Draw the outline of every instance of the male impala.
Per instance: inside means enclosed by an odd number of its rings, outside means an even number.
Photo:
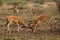
[[[39,16],[35,21],[34,23],[30,24],[30,25],[34,33],[36,30],[35,30],[37,26],[38,25],[43,21],[45,21],[50,25],[49,21],[50,17],[48,15],[44,14],[40,15]],[[33,29],[33,27],[34,27],[34,28]]]
[[[21,18],[20,18],[16,16],[10,15],[12,16],[8,16],[7,19],[7,24],[6,25],[8,26],[8,30],[9,32],[9,27],[13,21],[17,23],[18,27],[17,31],[19,32],[19,28],[22,28],[18,26],[20,25],[27,26],[24,22],[21,21]]]

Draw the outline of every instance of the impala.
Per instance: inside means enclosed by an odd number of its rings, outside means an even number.
[[[24,26],[28,26],[21,20],[21,18],[16,16],[10,15],[12,16],[8,16],[7,19],[7,23],[6,24],[8,28],[8,32],[9,31],[9,27],[12,23],[13,21],[17,23],[18,27],[17,30],[19,33],[19,27],[20,29],[22,28],[18,26],[22,25]]]
[[[49,19],[51,18],[47,15],[45,14],[41,14],[43,15],[39,15],[39,16],[35,21],[34,23],[30,24],[31,29],[32,27],[33,32],[37,31],[35,30],[37,26],[38,25],[43,21],[48,22],[46,23],[50,25]]]

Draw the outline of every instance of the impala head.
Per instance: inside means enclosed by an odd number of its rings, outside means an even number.
[[[26,24],[21,27],[27,28],[29,26]]]
[[[21,21],[17,22],[21,25],[23,25],[21,26],[26,28],[27,26],[27,24],[23,22],[19,22]]]
[[[29,26],[30,27],[31,27],[35,26],[36,22],[34,22],[30,21]]]

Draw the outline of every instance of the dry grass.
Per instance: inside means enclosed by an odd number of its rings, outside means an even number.
[[[48,25],[44,22],[42,22],[38,27],[39,27],[39,31],[37,27],[37,33],[38,34],[31,33],[31,29],[27,29],[27,28],[21,31],[19,32],[21,33],[16,32],[16,28],[18,26],[14,23],[11,25],[10,30],[13,31],[12,33],[8,33],[8,32],[4,30],[7,30],[7,26],[4,26],[4,29],[1,25],[4,25],[6,22],[6,17],[10,15],[14,15],[15,13],[14,14],[13,10],[8,10],[6,9],[10,7],[6,6],[4,7],[0,7],[0,36],[0,40],[4,40],[6,37],[6,39],[9,38],[12,40],[14,39],[17,40],[60,40],[60,35],[59,37],[60,33],[59,35],[55,35],[55,33],[50,33],[49,29],[50,29]],[[19,9],[19,18],[20,16],[22,20],[28,24],[31,23],[29,21],[31,20],[33,23],[34,21],[40,14],[44,14],[44,13],[49,15],[51,18],[52,16],[51,21],[52,25],[53,23],[54,28],[56,27],[60,27],[58,25],[60,25],[60,22],[59,22],[60,20],[58,19],[55,20],[54,18],[60,18],[60,16],[59,16],[56,4],[54,2],[52,3],[50,4],[48,1],[47,3],[49,4],[44,3],[44,4],[30,3],[25,4],[21,5],[23,4],[19,4],[19,8],[20,7],[23,9]],[[54,23],[56,20],[57,22],[55,23],[58,23],[57,25],[55,24]],[[12,5],[9,6],[12,7]],[[50,5],[52,4],[52,6]],[[33,11],[32,9],[33,7]],[[43,6],[42,7],[42,5],[43,5]],[[48,6],[48,7],[47,8],[47,6]],[[33,12],[34,12],[34,13],[33,14]],[[57,26],[54,26],[55,25]],[[2,27],[2,28],[1,29],[1,27]],[[15,28],[15,29],[14,30],[14,28]],[[46,28],[46,29],[45,30],[45,28]],[[56,30],[57,30],[57,29],[56,28]],[[59,30],[60,30],[60,29],[59,28]],[[28,31],[27,32],[27,30],[28,30]],[[57,34],[58,34],[58,33],[57,32]],[[14,32],[14,31],[15,31],[15,32]]]

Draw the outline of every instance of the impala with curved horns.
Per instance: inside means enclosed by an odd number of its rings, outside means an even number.
[[[37,19],[36,19],[34,23],[30,24],[30,26],[33,32],[37,31],[35,30],[38,25],[43,21],[47,22],[48,25],[50,25],[50,21],[49,23],[50,17],[46,14],[41,14],[43,15],[39,15]]]
[[[7,19],[7,23],[6,24],[8,28],[8,32],[9,31],[9,27],[12,23],[13,21],[17,23],[18,27],[17,30],[19,33],[19,27],[20,29],[22,28],[18,26],[22,25],[26,27],[27,25],[22,21],[20,17],[15,16],[11,15],[12,16],[8,16]]]

